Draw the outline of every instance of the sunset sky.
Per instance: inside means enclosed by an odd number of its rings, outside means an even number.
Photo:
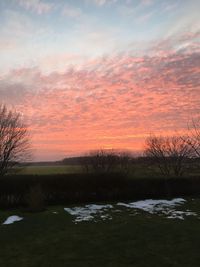
[[[0,0],[0,101],[23,113],[24,119],[29,126],[31,141],[34,152],[34,160],[57,160],[69,156],[79,155],[94,149],[102,148],[109,149],[125,149],[133,151],[141,151],[143,147],[145,138],[151,133],[160,134],[172,134],[185,132],[189,120],[200,116],[200,0],[194,0],[14,0]]]

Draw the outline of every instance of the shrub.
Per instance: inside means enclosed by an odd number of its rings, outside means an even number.
[[[42,190],[42,187],[38,184],[31,186],[30,190],[26,196],[26,202],[29,211],[34,212],[43,211],[45,208],[45,199],[44,194]]]

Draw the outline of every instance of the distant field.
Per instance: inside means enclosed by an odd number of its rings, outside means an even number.
[[[75,173],[80,173],[82,170],[81,166],[77,165],[57,165],[53,166],[28,166],[22,169],[17,169],[17,173],[15,174],[29,175],[41,175],[58,174]]]
[[[44,166],[40,165],[42,166],[28,166],[21,169],[16,169],[16,174],[19,175],[41,175],[60,174],[79,173],[83,172],[83,169],[81,165],[54,165]],[[130,168],[128,175],[131,177],[136,178],[157,177],[157,178],[162,177],[158,169],[156,171],[155,167],[149,167],[143,164],[136,164]],[[192,170],[188,171],[186,176],[200,176],[200,172],[197,168],[197,170]]]
[[[79,173],[83,172],[83,170],[82,166],[78,165],[52,165],[48,166],[28,166],[21,169],[15,169],[17,170],[16,174],[19,175],[41,175],[60,174]],[[154,176],[154,172],[151,170],[139,164],[137,164],[137,166],[132,167],[130,171],[129,170],[129,175],[132,177],[149,177]]]
[[[187,210],[189,209],[198,214],[198,216],[189,216],[184,219],[167,219],[165,215],[153,215],[145,212],[131,211],[125,207],[117,208],[115,212],[108,211],[111,219],[103,219],[98,217],[95,221],[85,221],[75,224],[72,216],[64,210],[64,206],[54,207],[50,207],[45,212],[32,214],[18,210],[6,211],[1,211],[0,216],[0,241],[1,245],[0,254],[0,266],[4,267],[36,267],[40,266],[45,267],[61,267],[65,266],[74,267],[137,267],[199,267],[200,259],[199,249],[200,245],[200,200],[191,200],[182,207],[178,207],[178,210]],[[7,217],[15,214],[25,218],[21,221],[10,225],[1,225]]]

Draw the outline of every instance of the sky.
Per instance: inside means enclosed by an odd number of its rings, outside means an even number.
[[[79,155],[98,149],[115,149],[139,152],[143,151],[145,139],[151,134],[164,135],[184,133],[190,120],[200,117],[200,0],[0,0],[0,102],[20,112],[28,126],[33,150],[33,157],[34,161],[57,160],[67,157]]]

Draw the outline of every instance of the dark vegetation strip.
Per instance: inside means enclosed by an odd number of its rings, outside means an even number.
[[[98,174],[89,173],[85,174],[75,173],[76,174],[53,175],[40,176],[38,175],[7,176],[0,178],[0,208],[8,208],[26,206],[27,197],[31,190],[35,188],[40,189],[39,197],[37,189],[35,193],[34,192],[36,200],[42,195],[46,205],[71,204],[105,201],[133,200],[151,198],[165,198],[185,196],[199,196],[200,192],[200,177],[180,178],[166,178],[160,179],[156,178],[145,178],[131,179],[120,173]]]

